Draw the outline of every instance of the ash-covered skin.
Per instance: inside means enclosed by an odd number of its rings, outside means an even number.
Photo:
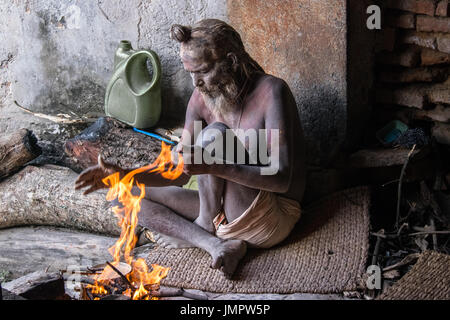
[[[225,240],[215,237],[213,219],[220,210],[224,211],[228,222],[235,220],[247,209],[261,190],[269,191],[300,202],[303,196],[305,183],[305,154],[303,133],[294,98],[288,86],[283,80],[267,74],[246,52],[238,33],[223,21],[207,18],[190,27],[177,25],[172,26],[171,37],[181,43],[180,56],[185,70],[191,74],[195,88],[188,104],[183,135],[176,151],[182,152],[182,145],[194,145],[194,121],[201,121],[205,129],[210,127],[239,129],[279,129],[279,156],[278,171],[273,175],[261,175],[260,165],[236,164],[185,164],[183,174],[175,180],[165,180],[159,175],[144,173],[136,175],[136,180],[146,185],[146,195],[141,204],[139,224],[161,234],[159,238],[161,243],[168,241],[172,243],[167,236],[176,238],[208,251],[212,258],[211,267],[222,270],[227,277],[231,277],[241,259],[245,256],[247,244],[240,240]],[[105,161],[82,172],[76,183],[76,188],[89,187],[89,193],[102,186],[95,181],[115,170],[126,172],[110,165]],[[191,175],[198,175],[199,192],[180,188],[188,181]]]

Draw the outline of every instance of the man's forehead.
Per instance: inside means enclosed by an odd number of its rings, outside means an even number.
[[[208,48],[202,47],[194,47],[187,45],[182,44],[180,50],[180,56],[183,63],[186,67],[194,69],[201,66],[201,65],[206,63],[210,63],[214,61],[211,52]]]

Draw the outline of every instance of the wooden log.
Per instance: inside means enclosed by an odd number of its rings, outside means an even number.
[[[394,165],[396,166],[378,167],[372,167],[364,168],[361,174],[366,179],[365,183],[374,184],[380,184],[384,186],[391,184],[398,185],[399,179],[401,173],[402,165]],[[435,176],[435,171],[433,159],[430,157],[427,157],[420,159],[415,158],[409,162],[402,182],[407,183],[429,179]]]
[[[37,143],[37,139],[31,131],[26,129],[21,129],[14,133],[0,137],[0,179],[15,172],[28,162],[34,159],[41,154],[41,150]]]
[[[432,130],[432,134],[434,138],[435,137],[437,142],[443,144],[450,145],[450,124],[441,123],[437,123],[433,126]]]
[[[407,158],[408,154],[410,150],[401,148],[391,149],[386,149],[381,148],[377,149],[366,149],[360,150],[350,155],[349,160],[349,166],[357,168],[374,168],[394,166],[403,164]],[[422,159],[430,153],[430,149],[426,147],[418,150],[415,150],[411,156],[411,162],[413,162]]]
[[[38,300],[51,300],[61,298],[64,296],[65,292],[64,285],[64,281],[60,273],[52,272],[54,273],[47,273],[44,271],[37,271],[32,273],[11,281],[3,284],[3,288],[15,294],[27,299]]]
[[[72,158],[77,162],[78,166],[84,169],[97,163],[99,153],[109,162],[125,169],[132,169],[146,165],[154,161],[161,151],[161,141],[137,132],[133,131],[132,128],[112,118],[107,117],[100,118],[92,125],[73,138],[66,141],[64,148],[67,155]]]
[[[15,175],[0,182],[0,228],[29,225],[43,225],[64,227],[116,236],[120,234],[120,229],[117,224],[117,219],[109,203],[105,198],[106,190],[97,191],[87,196],[83,196],[82,192],[74,190],[74,183],[78,175],[68,168],[51,165],[45,165],[41,167],[28,166]]]

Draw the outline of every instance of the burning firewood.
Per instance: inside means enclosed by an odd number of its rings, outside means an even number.
[[[154,292],[158,289],[161,279],[167,276],[169,269],[155,264],[151,265],[153,269],[150,273],[144,259],[140,258],[136,260],[131,255],[138,239],[135,231],[138,224],[138,214],[140,210],[140,203],[145,194],[145,185],[135,181],[134,176],[139,173],[146,172],[151,172],[155,174],[160,174],[163,178],[172,180],[177,178],[183,173],[183,159],[181,155],[176,166],[174,166],[170,146],[162,142],[160,155],[151,163],[127,173],[124,177],[120,177],[119,172],[113,173],[101,181],[110,188],[105,198],[109,201],[118,199],[123,207],[116,206],[112,209],[117,215],[121,229],[121,234],[115,245],[111,247],[109,251],[113,257],[113,263],[106,262],[107,266],[103,270],[101,274],[93,276],[94,284],[83,287],[83,297],[89,299],[99,299],[104,296],[118,293],[129,297],[133,300],[149,300],[154,298]],[[123,261],[131,268],[127,274],[118,269],[123,265]],[[134,195],[131,191],[135,184],[140,191],[140,195]],[[124,292],[121,282],[125,284],[127,288]]]
[[[115,271],[128,286],[128,287],[134,291],[137,289],[130,283],[130,282],[125,275],[112,264],[110,262],[106,262],[109,267]]]
[[[139,289],[127,278],[136,279],[131,275],[132,269],[131,265],[121,262],[116,266],[107,261],[106,266],[101,275],[95,274],[81,276],[77,277],[77,281],[81,284],[81,299],[84,300],[141,300],[147,300],[167,294],[165,289],[161,295],[158,278],[155,283],[139,283]],[[63,279],[67,280],[71,280],[66,274]],[[168,295],[172,297],[172,291],[169,290]],[[118,295],[122,295],[124,298],[119,298]],[[136,267],[134,271],[136,274]]]

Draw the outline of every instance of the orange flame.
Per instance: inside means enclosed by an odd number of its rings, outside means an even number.
[[[133,271],[131,275],[132,280],[135,276],[138,284],[140,282],[138,290],[136,290],[132,298],[134,300],[139,300],[145,297],[147,301],[149,297],[149,291],[145,289],[145,285],[155,284],[159,284],[162,279],[167,276],[169,269],[156,264],[152,264],[153,271],[149,273],[147,265],[144,259],[139,259],[134,262]],[[131,283],[136,283],[136,280]]]
[[[92,290],[90,291],[94,294],[99,294],[104,295],[108,294],[108,291],[101,285],[100,285],[96,280],[94,285],[89,285],[86,287]]]
[[[134,286],[139,288],[133,293],[132,300],[149,299],[149,292],[145,287],[146,285],[157,284],[168,274],[169,269],[155,264],[151,264],[153,269],[149,274],[147,265],[144,259],[139,259],[133,262],[133,258],[131,253],[135,246],[138,239],[135,234],[135,230],[138,222],[138,214],[141,208],[140,204],[145,195],[145,185],[136,181],[136,186],[140,191],[140,195],[134,195],[132,191],[135,180],[134,176],[139,173],[145,172],[154,173],[158,173],[166,179],[175,180],[182,174],[184,162],[180,153],[178,164],[174,167],[170,146],[162,142],[160,154],[152,164],[133,170],[120,179],[120,174],[117,172],[103,179],[102,182],[110,188],[105,199],[111,201],[117,198],[123,206],[122,208],[114,207],[113,210],[119,219],[119,225],[121,228],[121,234],[117,242],[108,250],[114,259],[112,264],[116,267],[119,263],[123,249],[123,257],[126,263],[132,266],[132,270],[127,277]],[[96,277],[95,285],[90,286],[92,293],[107,294],[107,292],[98,280],[100,278],[105,279],[109,278],[107,273],[113,271],[109,268],[105,268],[100,276]],[[131,297],[131,290],[129,289],[123,293]]]

